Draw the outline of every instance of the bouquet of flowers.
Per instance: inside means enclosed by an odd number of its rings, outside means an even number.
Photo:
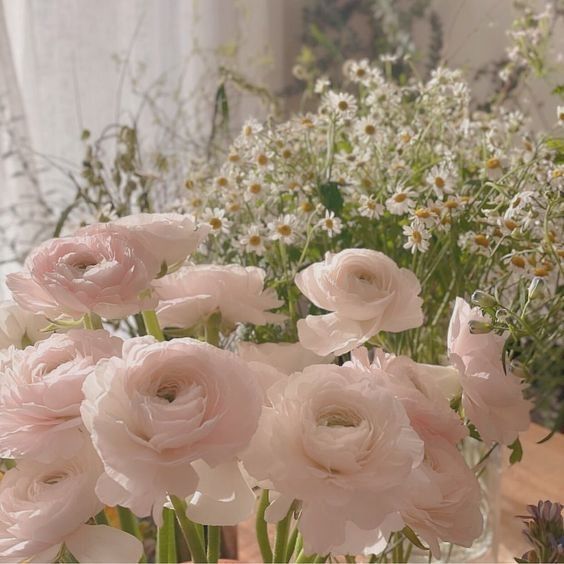
[[[469,547],[483,530],[479,476],[486,458],[497,445],[515,445],[529,422],[530,402],[523,397],[522,372],[513,367],[504,345],[506,339],[499,301],[482,291],[473,296],[478,309],[457,297],[443,342],[444,363],[427,364],[412,344],[410,357],[394,344],[412,341],[412,330],[428,325],[418,275],[369,245],[327,253],[321,260],[294,260],[288,232],[277,223],[280,285],[271,270],[222,261],[193,264],[187,258],[204,244],[212,257],[214,223],[175,213],[130,215],[113,221],[88,225],[69,235],[45,241],[29,254],[22,271],[7,276],[14,301],[2,304],[0,323],[0,452],[5,472],[0,484],[0,557],[1,561],[176,562],[185,546],[195,562],[218,562],[222,527],[240,523],[255,513],[257,540],[265,562],[319,562],[363,555],[373,561],[406,561],[415,550],[439,558],[445,545]],[[460,446],[468,441],[482,441],[488,450],[478,464],[467,464]],[[271,162],[271,153],[265,149],[254,160]],[[282,195],[282,201],[302,202],[299,195]],[[308,257],[309,241],[301,254]]]

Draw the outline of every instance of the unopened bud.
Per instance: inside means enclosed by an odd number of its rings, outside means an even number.
[[[538,298],[543,297],[544,293],[544,282],[542,278],[538,277],[534,277],[531,282],[528,289],[528,296],[529,300]]]
[[[474,305],[484,308],[496,306],[497,302],[495,298],[489,294],[485,292],[480,290],[476,290],[471,296],[471,300]]]
[[[470,334],[484,334],[489,333],[492,329],[492,325],[488,322],[476,320],[469,321]]]

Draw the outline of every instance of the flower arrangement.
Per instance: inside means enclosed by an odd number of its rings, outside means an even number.
[[[6,278],[14,300],[2,306],[0,372],[0,447],[5,473],[0,483],[0,558],[5,561],[176,562],[180,545],[188,548],[194,562],[218,562],[222,526],[235,525],[255,514],[258,544],[265,562],[319,562],[364,555],[375,561],[407,561],[417,550],[438,558],[455,545],[469,548],[484,529],[479,478],[487,458],[499,444],[517,449],[519,433],[528,427],[531,403],[523,397],[523,378],[505,349],[506,334],[498,311],[510,312],[485,292],[475,294],[476,309],[458,297],[443,338],[444,363],[427,363],[414,345],[409,356],[393,344],[412,340],[410,332],[428,324],[418,275],[378,250],[352,247],[329,253],[320,261],[296,261],[283,231],[274,245],[287,270],[280,285],[271,278],[276,270],[236,264],[193,264],[186,261],[201,246],[221,245],[214,224],[173,213],[133,215],[102,224],[93,224],[39,245],[28,257],[22,270]],[[463,442],[482,442],[489,449],[476,465],[465,462]],[[148,517],[157,525],[156,534],[146,525]]]

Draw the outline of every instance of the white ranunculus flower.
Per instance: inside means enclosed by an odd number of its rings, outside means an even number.
[[[382,253],[366,249],[348,249],[335,254],[327,253],[324,261],[313,264],[296,275],[295,283],[304,295],[316,306],[332,312],[321,316],[310,315],[297,323],[300,341],[304,346],[320,355],[343,354],[362,344],[381,331],[399,332],[420,326],[423,321],[422,300],[419,296],[421,289],[420,284],[413,272],[404,268],[399,268],[394,261]]]
[[[206,513],[209,523],[222,517],[214,514],[214,502],[226,501],[225,489],[239,484],[224,485],[222,491],[214,492],[212,486],[221,481],[208,474],[213,471],[225,476],[235,474],[236,467],[228,466],[247,445],[256,429],[262,403],[262,395],[253,372],[245,362],[232,353],[192,339],[177,339],[166,342],[157,342],[151,337],[130,339],[124,344],[123,357],[103,361],[86,381],[83,388],[85,396],[81,411],[95,447],[104,463],[105,473],[98,482],[96,491],[105,504],[126,506],[139,516],[153,515],[158,523],[168,494],[184,497],[199,515]],[[210,468],[201,481],[202,463]],[[244,505],[248,500],[243,494],[236,499]],[[197,499],[193,497],[199,490],[201,494]]]
[[[22,308],[15,302],[11,300],[0,301],[0,350],[13,346],[20,348],[45,338],[50,334],[41,330],[49,325],[49,321],[43,316],[32,313]]]
[[[375,532],[389,516],[396,513],[404,482],[422,461],[424,444],[412,428],[402,403],[365,371],[354,366],[314,365],[274,385],[269,391],[270,407],[264,407],[257,432],[242,459],[252,478],[267,482],[281,496],[269,507],[267,518],[274,521],[282,518],[293,500],[301,501],[300,529],[304,538],[304,551],[325,554],[346,543],[347,522],[365,533],[354,534],[356,538],[378,542],[378,536]],[[361,553],[365,546],[348,547],[354,553]]]
[[[97,479],[103,471],[102,465],[91,445],[86,445],[74,458],[45,464],[26,460],[18,462],[17,466],[6,473],[0,483],[0,562],[26,561],[47,562],[55,559],[63,542],[80,562],[137,562],[142,554],[142,546],[139,540],[123,531],[102,525],[85,525],[86,521],[97,514],[103,507],[94,490]]]

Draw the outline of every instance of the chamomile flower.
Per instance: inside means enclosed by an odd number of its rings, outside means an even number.
[[[341,233],[342,227],[342,222],[340,218],[336,217],[333,211],[325,210],[325,217],[320,220],[317,225],[322,229],[327,232],[328,236],[332,237],[337,234]]]
[[[257,176],[250,176],[244,183],[245,190],[244,193],[244,201],[250,201],[256,199],[260,197],[264,197],[266,191],[266,187],[262,178]]]
[[[407,237],[407,241],[403,246],[404,249],[410,250],[413,255],[418,251],[424,253],[429,249],[429,239],[431,238],[431,234],[427,230],[424,224],[416,221],[411,224],[403,227],[403,234]]]
[[[252,225],[248,230],[248,232],[239,239],[240,244],[243,246],[246,252],[253,253],[259,256],[263,255],[265,251],[265,242],[259,227]]]
[[[216,234],[225,233],[223,234],[228,234],[231,226],[231,221],[225,217],[226,209],[216,208],[206,208],[202,216],[202,220],[208,223],[211,227],[211,233]]]
[[[452,169],[447,165],[437,165],[432,167],[426,177],[427,184],[431,186],[432,189],[438,198],[442,197],[443,194],[453,192],[453,187],[454,175]]]
[[[328,77],[324,76],[317,79],[314,86],[314,92],[317,94],[322,94],[326,91],[327,91],[330,86],[330,81]]]
[[[281,216],[276,220],[268,223],[267,227],[270,231],[270,239],[275,241],[279,240],[287,244],[292,244],[295,240],[296,236],[297,220],[296,216],[290,214],[286,214]]]
[[[379,128],[376,120],[370,117],[364,117],[355,123],[354,127],[356,133],[359,137],[361,141],[368,142],[373,141],[377,136]]]
[[[345,93],[338,93],[331,91],[325,96],[325,104],[328,109],[342,119],[351,119],[356,113],[358,108],[356,99],[351,94]]]
[[[403,215],[407,213],[415,206],[415,202],[412,198],[417,197],[414,192],[404,188],[399,187],[394,194],[387,199],[385,203],[389,212],[394,215]]]
[[[361,195],[359,201],[359,212],[362,217],[366,217],[371,219],[375,219],[380,218],[384,211],[384,206],[377,201],[373,195],[368,196],[366,195]]]

